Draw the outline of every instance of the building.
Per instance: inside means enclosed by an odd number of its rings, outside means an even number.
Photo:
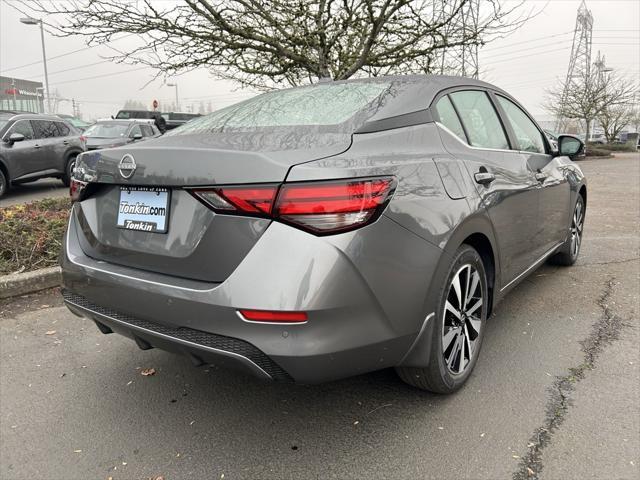
[[[44,113],[43,83],[21,79],[0,76],[0,110],[14,110],[25,111],[35,113]]]

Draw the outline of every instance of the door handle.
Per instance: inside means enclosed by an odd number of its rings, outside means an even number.
[[[41,148],[41,146],[37,144],[33,146],[35,147],[33,148],[37,149]]]
[[[474,174],[474,178],[477,183],[483,185],[487,185],[494,181],[495,180],[495,176],[494,174],[487,171],[486,171],[483,166],[480,171]]]
[[[535,174],[535,176],[536,180],[541,183],[545,181],[547,179],[548,175],[544,173],[540,172],[539,172]]]

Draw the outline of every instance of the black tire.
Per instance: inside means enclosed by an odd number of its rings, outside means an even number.
[[[582,239],[586,209],[585,203],[583,197],[579,194],[574,207],[568,237],[563,245],[559,249],[557,253],[551,257],[550,262],[557,265],[566,266],[570,266],[575,263],[579,255]]]
[[[72,174],[76,164],[77,154],[73,154],[75,155],[70,156],[68,160],[65,168],[65,172],[61,178],[63,184],[67,187],[71,186],[70,185]]]
[[[3,171],[0,169],[0,198],[4,196],[7,192],[9,188],[8,180],[5,175]]]
[[[468,245],[462,245],[456,252],[440,291],[438,309],[431,321],[432,334],[423,336],[431,341],[429,361],[427,368],[399,367],[395,369],[403,381],[418,388],[441,394],[450,394],[462,387],[469,377],[477,361],[482,343],[490,298],[486,273],[482,259],[476,250]],[[462,319],[448,309],[455,306],[456,301],[464,304]],[[476,287],[466,286],[465,278],[473,278],[476,271],[479,278]],[[454,286],[454,278],[458,276],[458,286],[463,290],[462,295],[463,300],[458,300],[460,296]],[[476,325],[478,329],[475,339],[471,339]],[[456,356],[455,351],[459,344],[462,349]],[[481,305],[473,309],[479,300],[483,300]],[[471,290],[471,297],[467,294],[466,290]],[[469,352],[468,359],[463,356]],[[444,311],[448,302],[450,306]],[[467,317],[467,311],[472,313]]]

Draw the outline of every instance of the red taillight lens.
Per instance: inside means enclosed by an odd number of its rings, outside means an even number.
[[[288,323],[302,323],[307,321],[308,317],[306,312],[288,311],[275,311],[255,310],[241,309],[239,312],[245,320],[259,322]]]
[[[73,178],[71,178],[70,183],[70,192],[71,202],[73,203],[80,200],[82,196],[82,194],[86,187],[88,183],[76,180]]]
[[[377,216],[385,206],[393,191],[395,183],[393,178],[376,178],[372,179],[335,181],[327,182],[301,183],[284,184],[281,188],[274,211],[276,217],[288,223],[292,223],[304,229],[317,233],[333,233],[352,229],[364,225]]]
[[[81,142],[86,143],[87,137],[83,135],[82,134],[79,138]]]
[[[278,185],[237,186],[202,188],[189,190],[195,197],[210,208],[219,213],[259,216],[278,220],[318,235],[324,235],[347,231],[361,227],[376,219],[384,209],[395,189],[396,182],[393,177],[378,177],[363,179],[350,179],[321,182],[297,182]]]
[[[258,215],[270,215],[278,188],[278,185],[262,185],[258,186],[246,186],[238,187],[234,186],[226,187],[219,187],[208,189],[198,189],[192,190],[192,193],[201,201],[214,210],[223,213],[238,213]]]

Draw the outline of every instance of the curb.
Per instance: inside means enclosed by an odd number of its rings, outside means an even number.
[[[0,276],[0,299],[8,298],[27,294],[54,287],[59,286],[61,282],[61,269],[57,266],[23,273]]]

